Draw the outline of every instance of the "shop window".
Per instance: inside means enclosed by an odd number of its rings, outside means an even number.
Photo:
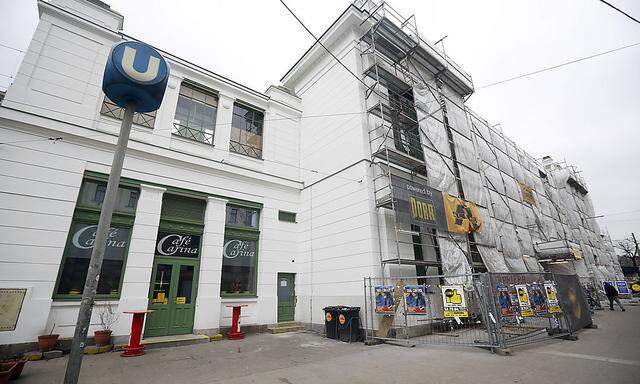
[[[258,247],[259,233],[258,229],[259,219],[259,209],[228,205],[226,211],[226,225],[223,252],[221,287],[221,296],[256,296]]]
[[[264,118],[264,112],[258,110],[237,102],[233,105],[233,112],[230,143],[230,150],[233,152],[256,158],[262,158],[262,141]]]
[[[181,84],[172,133],[185,138],[213,145],[214,134],[218,104],[218,97],[214,92],[205,90],[199,87],[184,82]]]
[[[101,109],[101,113],[102,115],[117,119],[122,120],[124,116],[124,109],[118,106],[105,96]],[[133,116],[133,124],[145,127],[152,128],[154,127],[156,116],[156,111],[143,113],[141,112],[135,112]]]
[[[80,297],[82,295],[97,228],[97,224],[73,222],[66,247],[56,293],[57,295],[72,296]],[[119,295],[120,284],[124,269],[124,265],[130,237],[130,228],[118,226],[110,227],[107,244],[97,289],[97,295],[114,296]]]
[[[251,228],[258,228],[259,216],[259,210],[251,208],[240,207],[232,206],[228,206],[226,213],[226,224],[231,226]]]
[[[292,212],[282,211],[278,211],[278,217],[279,221],[294,223],[296,222],[296,213]]]
[[[81,299],[95,238],[100,211],[106,192],[106,182],[101,180],[85,179],[81,186],[73,218],[59,271],[54,294],[54,299]],[[97,289],[97,298],[115,298],[119,297],[121,283],[124,272],[126,259],[139,191],[132,187],[120,186],[118,192],[112,225],[108,233],[106,248]]]

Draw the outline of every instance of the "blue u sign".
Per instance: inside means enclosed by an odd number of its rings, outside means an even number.
[[[141,42],[121,42],[114,45],[109,54],[104,74],[102,88],[105,94],[116,104],[124,108],[129,101],[133,101],[136,105],[135,110],[139,112],[150,112],[159,108],[163,98],[169,75],[169,67],[165,60],[155,49]]]

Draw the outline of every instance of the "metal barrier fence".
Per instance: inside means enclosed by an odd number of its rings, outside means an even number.
[[[393,278],[364,278],[365,305],[364,310],[365,336],[367,340],[375,339],[410,344],[436,344],[498,348],[506,348],[570,335],[574,329],[564,309],[569,304],[563,304],[556,282],[556,276],[549,273],[508,273],[502,274],[483,273],[455,276],[440,275]]]

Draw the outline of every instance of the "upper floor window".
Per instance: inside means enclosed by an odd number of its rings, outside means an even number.
[[[218,106],[218,96],[214,93],[184,82],[181,84],[172,133],[193,140],[213,145],[213,141],[217,110]]]
[[[102,115],[122,120],[124,116],[124,109],[118,106],[105,96],[101,109],[101,113]],[[133,116],[133,123],[144,127],[153,128],[155,123],[156,115],[156,111],[155,111],[145,113],[135,112]]]
[[[264,112],[236,102],[234,102],[231,132],[230,145],[230,151],[257,158],[262,158],[262,138],[264,118]]]

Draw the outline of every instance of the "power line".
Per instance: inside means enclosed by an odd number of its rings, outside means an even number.
[[[619,8],[604,0],[599,0],[603,3],[610,7],[629,18],[630,19],[640,24],[640,21],[627,13]]]
[[[589,59],[604,55],[618,51],[633,47],[640,45],[640,42],[620,47],[606,51],[583,57],[573,60],[541,69],[496,82],[477,87],[474,88],[477,90],[501,84],[507,82],[530,76],[543,72],[555,69]]]
[[[3,47],[13,50],[23,53],[25,53],[25,51],[17,48],[13,47],[0,43],[0,46]]]

